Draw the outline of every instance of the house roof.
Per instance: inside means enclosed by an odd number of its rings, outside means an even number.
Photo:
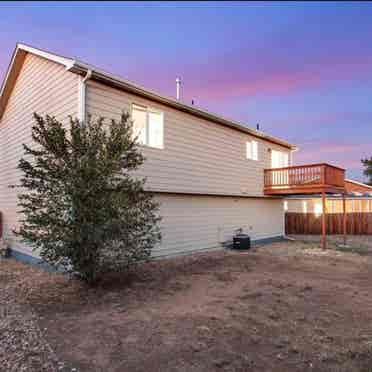
[[[349,192],[345,195],[346,199],[350,200],[357,199],[355,200],[363,199],[372,200],[372,193],[367,192],[363,193],[353,192]],[[310,194],[312,195],[306,194],[299,194],[297,195],[290,195],[285,197],[285,200],[305,200],[321,198],[323,196],[320,194]],[[327,199],[341,199],[343,198],[342,194],[334,194],[330,195],[327,195]]]
[[[2,116],[23,62],[27,53],[31,53],[59,64],[64,65],[67,70],[82,75],[86,75],[89,71],[92,79],[128,92],[171,107],[178,110],[213,122],[217,124],[223,125],[282,146],[292,150],[297,150],[296,146],[276,137],[267,134],[263,132],[251,128],[244,124],[221,116],[197,107],[188,105],[172,98],[164,96],[140,86],[128,80],[119,77],[76,59],[62,56],[23,44],[17,44],[12,56],[7,72],[0,91],[0,120]]]
[[[361,182],[359,182],[355,180],[349,179],[345,179],[345,182],[349,182],[361,187],[369,189],[372,191],[372,186],[366,184]]]

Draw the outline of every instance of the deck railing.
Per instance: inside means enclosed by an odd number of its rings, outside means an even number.
[[[295,166],[280,168],[265,169],[264,174],[264,183],[265,191],[283,189],[287,189],[290,194],[290,189],[294,189],[297,191],[301,191],[301,189],[308,190],[325,187],[326,188],[333,187],[336,189],[342,189],[344,186],[344,175],[345,173],[344,169],[340,168],[324,163],[314,164],[299,166]]]

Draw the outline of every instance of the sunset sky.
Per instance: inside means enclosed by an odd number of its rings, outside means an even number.
[[[349,177],[363,181],[360,159],[372,155],[372,3],[232,3],[119,3],[15,3],[8,2],[0,4],[0,77],[2,81],[16,42],[21,42],[82,60],[169,96],[175,96],[175,79],[179,76],[182,80],[182,98],[187,104],[194,98],[196,105],[255,127],[258,122],[262,130],[297,144],[301,149],[294,155],[295,163],[327,162],[347,168]]]

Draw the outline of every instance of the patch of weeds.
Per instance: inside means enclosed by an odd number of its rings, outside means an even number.
[[[260,292],[253,292],[249,293],[242,295],[238,297],[241,300],[243,300],[256,299],[263,296],[264,295]]]
[[[280,317],[279,313],[273,312],[272,312],[268,314],[268,318],[272,320],[276,321],[280,320],[281,317]]]
[[[336,245],[335,248],[335,250],[342,252],[349,253],[355,253],[361,255],[368,255],[369,253],[369,248],[366,246],[358,245],[360,246],[351,246],[345,245],[347,246],[341,245]]]
[[[309,285],[305,285],[302,289],[302,291],[306,292],[307,291],[312,291],[313,287]]]
[[[230,365],[230,361],[225,359],[219,358],[221,359],[217,359],[214,363],[215,367],[219,369],[222,368],[226,367],[226,366]]]
[[[371,253],[369,247],[364,245],[347,245],[345,246],[341,244],[333,242],[334,241],[328,241],[327,243],[328,249],[346,253],[355,253],[361,255],[367,255]],[[302,250],[307,250],[320,249],[321,247],[320,243],[318,243],[314,241],[301,241],[299,247]]]
[[[320,243],[319,243],[315,241],[310,241],[311,240],[307,241],[300,241],[301,245],[299,245],[299,248],[303,250],[316,249],[320,248]]]
[[[214,275],[217,280],[223,282],[232,282],[236,280],[236,278],[230,273],[232,272],[215,272]]]

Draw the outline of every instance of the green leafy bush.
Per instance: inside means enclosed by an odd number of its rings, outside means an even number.
[[[42,117],[34,113],[35,123],[32,129],[32,137],[35,143],[34,149],[23,144],[25,155],[18,164],[23,173],[20,184],[22,192],[19,196],[19,204],[22,215],[21,227],[15,233],[38,250],[42,258],[48,263],[79,274],[86,282],[94,282],[106,273],[116,271],[125,271],[134,264],[150,258],[152,247],[160,241],[158,206],[150,193],[144,191],[145,180],[137,177],[132,173],[143,164],[144,159],[132,134],[132,124],[128,114],[123,114],[120,121],[112,120],[109,125],[101,118],[83,123],[71,118],[68,128],[51,116]]]

